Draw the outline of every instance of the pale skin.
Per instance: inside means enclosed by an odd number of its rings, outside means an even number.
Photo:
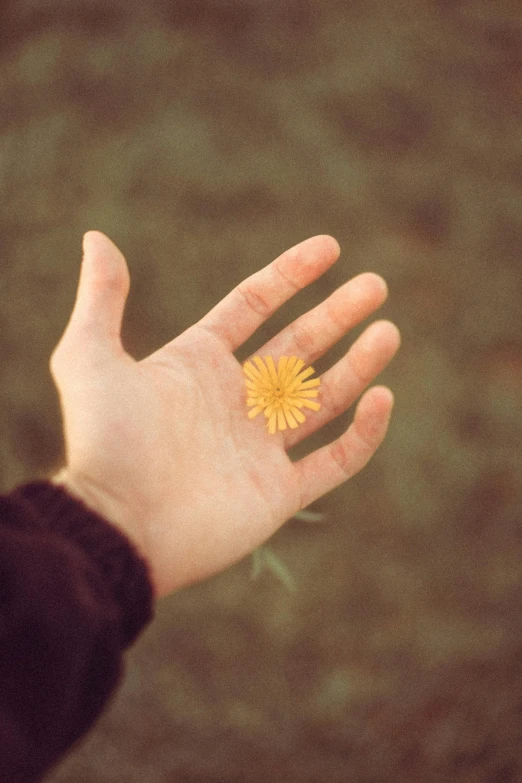
[[[291,296],[326,272],[339,259],[339,245],[331,236],[315,236],[297,245],[242,282],[193,326],[140,362],[126,353],[121,342],[121,324],[130,282],[125,258],[112,242],[100,232],[90,231],[84,237],[84,253],[76,302],[68,325],[51,358],[51,371],[59,392],[64,425],[66,465],[52,480],[125,533],[148,564],[156,598],[212,575],[238,561],[266,540],[289,518],[363,469],[385,437],[393,405],[393,393],[384,386],[368,387],[394,356],[400,345],[399,331],[392,322],[380,320],[369,325],[344,356],[321,376],[319,412],[307,411],[305,424],[270,436],[264,415],[248,420],[243,370],[233,353]],[[302,315],[257,350],[255,355],[297,355],[310,365],[350,330],[380,307],[387,298],[387,283],[377,274],[364,273],[346,282],[315,308]],[[290,460],[287,450],[349,408],[361,395],[351,425],[338,439],[297,461]]]

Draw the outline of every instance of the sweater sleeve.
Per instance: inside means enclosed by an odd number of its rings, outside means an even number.
[[[123,652],[153,617],[153,591],[147,566],[124,535],[61,488],[45,481],[36,481],[18,488],[9,495],[0,498],[0,783],[29,783],[40,780],[71,746],[91,728],[121,680]]]

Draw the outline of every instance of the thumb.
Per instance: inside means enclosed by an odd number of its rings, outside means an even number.
[[[125,305],[130,286],[129,272],[124,256],[112,241],[99,231],[88,231],[83,238],[83,256],[76,300],[67,329],[76,332],[79,328],[85,335],[98,341],[109,342],[121,348],[121,329]]]

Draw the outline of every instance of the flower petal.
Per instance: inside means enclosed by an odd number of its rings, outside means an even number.
[[[291,412],[290,409],[284,409],[284,414],[288,423],[290,427],[290,428],[294,429],[298,427],[298,423]]]
[[[287,384],[291,383],[298,374],[302,368],[306,364],[303,360],[296,357],[290,357],[296,359],[292,367],[287,376],[286,381]]]
[[[276,387],[279,381],[278,376],[272,356],[265,356],[264,358],[266,363],[271,380]]]
[[[305,422],[306,418],[304,414],[296,407],[292,407],[288,412],[292,414],[299,423],[301,423]]]
[[[246,361],[243,366],[243,370],[246,375],[250,379],[255,382],[261,380],[262,380],[262,376],[260,372],[248,361]]]
[[[294,394],[290,397],[288,397],[288,401],[291,407],[292,412],[294,408],[302,408],[304,404],[304,400]]]
[[[293,368],[298,358],[297,356],[292,356],[288,358],[287,369],[288,374]]]
[[[270,383],[270,376],[266,367],[263,361],[259,356],[254,356],[254,360],[261,375],[262,379],[265,383]]]
[[[308,380],[303,382],[299,385],[298,390],[311,388],[315,387],[320,386],[321,382],[321,378],[313,378],[315,379]]]
[[[306,420],[301,408],[309,408],[315,411],[320,409],[320,403],[311,400],[319,395],[320,378],[305,380],[314,373],[314,367],[306,367],[304,361],[296,356],[280,356],[276,366],[272,356],[254,356],[252,361],[245,362],[243,368],[247,393],[246,405],[253,409],[247,412],[248,418],[255,418],[261,411],[267,419],[267,429],[270,434],[290,428],[294,429]]]
[[[281,356],[278,363],[277,373],[279,382],[282,385],[284,385],[287,372],[287,368],[289,359],[287,356]]]
[[[302,402],[302,406],[309,408],[315,411],[317,411],[321,408],[320,404],[307,399],[304,399],[300,402]]]
[[[308,367],[307,369],[297,375],[292,381],[288,389],[293,389],[298,387],[304,380],[314,373],[314,369],[312,367]]]

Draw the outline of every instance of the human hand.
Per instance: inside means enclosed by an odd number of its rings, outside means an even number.
[[[328,269],[339,258],[339,244],[329,236],[315,236],[294,247],[238,285],[204,317],[173,340],[140,362],[135,360],[123,349],[119,335],[130,281],[125,259],[115,245],[100,232],[92,231],[84,236],[84,253],[76,302],[68,325],[50,360],[51,371],[60,395],[66,450],[66,467],[52,479],[124,532],[149,564],[156,597],[213,575],[251,552],[296,513],[361,470],[385,437],[394,395],[385,386],[368,389],[357,405],[353,422],[340,438],[293,463],[286,451],[349,407],[395,355],[400,343],[399,330],[389,321],[376,321],[354,342],[347,354],[322,376],[318,412],[310,412],[299,428],[268,434],[263,415],[251,421],[247,416],[245,381],[241,365],[233,354],[278,307]],[[255,353],[262,356],[298,355],[308,366],[387,299],[387,286],[380,276],[367,272],[342,285],[323,302],[294,321]]]

